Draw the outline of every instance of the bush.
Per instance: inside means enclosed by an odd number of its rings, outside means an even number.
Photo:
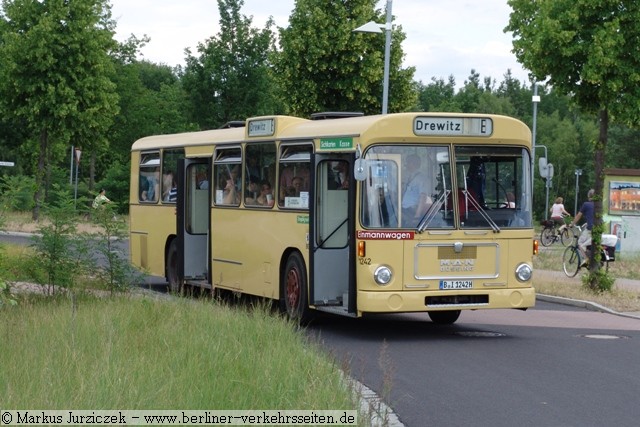
[[[0,181],[0,192],[2,195],[2,204],[4,209],[20,211],[29,211],[33,209],[34,205],[34,201],[33,199],[36,187],[34,178],[32,177],[20,175],[21,176],[5,176]]]

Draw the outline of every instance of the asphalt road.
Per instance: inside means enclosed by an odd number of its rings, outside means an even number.
[[[536,308],[525,312],[508,310],[464,312],[456,324],[444,327],[432,324],[424,314],[387,315],[362,319],[348,319],[323,316],[307,330],[311,336],[317,338],[352,375],[378,393],[406,426],[600,426],[605,425],[636,426],[640,417],[638,394],[640,387],[640,320],[539,301]]]

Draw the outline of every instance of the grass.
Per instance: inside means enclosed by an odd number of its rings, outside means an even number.
[[[33,221],[31,212],[5,211],[2,213],[4,225],[0,224],[0,230],[8,230],[16,232],[21,232],[32,233],[37,232],[38,229],[46,219],[36,222]],[[98,229],[96,225],[83,215],[78,215],[77,228],[78,232],[94,232]],[[128,224],[128,217],[124,217],[127,221]]]
[[[549,278],[542,280],[534,280],[536,292],[549,295],[558,296],[594,302],[620,312],[640,312],[640,291],[630,291],[615,286],[611,292],[595,293],[583,286],[581,277],[585,274],[581,272],[573,279],[561,276],[557,279]],[[562,271],[562,257],[565,247],[557,243],[547,247],[541,247],[540,255],[534,256],[534,270]],[[636,280],[640,280],[640,256],[622,256],[617,254],[616,261],[610,264],[609,274],[616,278]]]
[[[100,299],[85,296],[75,305],[66,297],[44,299],[33,297],[20,301],[18,306],[3,310],[0,334],[5,345],[0,353],[0,366],[12,368],[0,370],[0,391],[5,408],[76,409],[237,409],[274,409],[355,410],[359,407],[338,366],[291,325],[265,308],[241,309],[205,301],[185,299],[168,301],[123,297]]]

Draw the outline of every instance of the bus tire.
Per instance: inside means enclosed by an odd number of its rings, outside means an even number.
[[[166,261],[166,274],[170,292],[176,294],[182,292],[182,285],[181,280],[178,274],[178,246],[175,238],[170,244],[167,252]]]
[[[306,323],[309,319],[309,309],[307,301],[307,277],[304,262],[301,256],[298,252],[294,252],[289,255],[286,263],[282,278],[282,293],[281,306],[283,310],[289,318],[296,321],[300,324]]]
[[[433,311],[427,312],[432,322],[436,324],[445,325],[452,324],[457,321],[461,313],[461,310],[451,310],[447,311]]]

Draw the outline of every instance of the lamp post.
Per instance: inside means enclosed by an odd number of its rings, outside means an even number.
[[[537,105],[540,101],[540,97],[538,94],[538,90],[537,83],[534,82],[534,92],[532,97],[533,109],[532,137],[532,160],[531,183],[532,187],[531,191],[533,196],[534,182],[534,173],[535,157],[536,141],[537,109]],[[545,151],[546,153],[546,146]]]
[[[386,20],[385,24],[379,24],[371,21],[353,30],[355,32],[380,33],[382,32],[381,28],[384,28],[386,35],[385,42],[384,65],[383,90],[382,103],[382,114],[387,114],[388,108],[389,77],[390,59],[391,34],[392,26],[392,0],[387,0],[386,9]]]
[[[579,177],[580,177],[582,173],[582,169],[575,169],[576,180],[575,195],[575,196],[574,217],[577,213],[578,205],[579,183]]]

